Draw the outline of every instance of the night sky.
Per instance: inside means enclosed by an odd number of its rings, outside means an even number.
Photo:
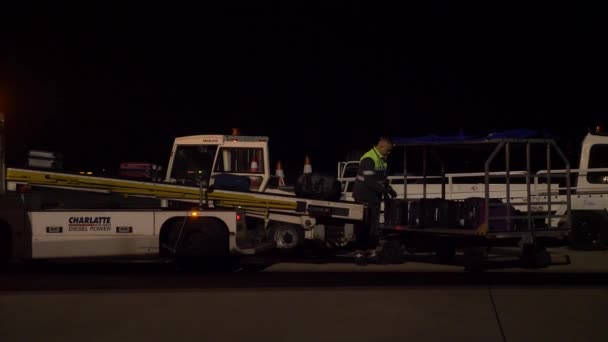
[[[193,7],[171,3],[131,5],[103,3],[97,6],[52,2],[4,10],[5,16],[18,20],[4,32],[0,65],[0,110],[7,115],[9,165],[19,166],[27,149],[49,149],[63,152],[68,168],[116,168],[121,160],[166,163],[174,136],[196,134],[229,133],[231,127],[239,127],[243,134],[270,136],[272,162],[282,159],[288,174],[300,173],[305,153],[311,154],[315,170],[334,174],[335,164],[353,149],[369,149],[380,135],[407,136],[434,134],[476,133],[515,128],[545,128],[577,143],[589,126],[608,118],[608,55],[605,51],[607,27],[603,7],[576,3],[532,5],[528,3],[503,2],[498,5],[431,2],[415,5],[375,5],[347,1],[286,3],[221,1],[217,4]]]

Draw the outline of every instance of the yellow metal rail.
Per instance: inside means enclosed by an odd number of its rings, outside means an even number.
[[[88,190],[105,191],[130,196],[142,196],[162,199],[181,200],[192,202],[198,201],[200,197],[200,191],[199,187],[194,187],[162,183],[154,183],[101,177],[76,175],[32,170],[8,168],[7,173],[7,181],[23,183],[40,186],[63,187],[82,189],[84,191]],[[240,207],[253,210],[270,210],[274,209],[287,210],[297,210],[297,200],[280,196],[257,193],[244,193],[220,190],[216,190],[207,194],[208,200],[213,201],[214,205],[224,207]]]

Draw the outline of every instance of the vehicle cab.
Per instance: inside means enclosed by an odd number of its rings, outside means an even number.
[[[577,192],[600,193],[605,193],[608,188],[608,132],[599,128],[593,133],[588,133],[583,140],[582,144],[579,167],[577,179]]]
[[[199,186],[201,181],[204,185],[214,185],[219,175],[226,174],[237,176],[241,176],[241,179],[248,179],[249,191],[264,192],[270,179],[268,148],[268,137],[258,136],[223,135],[196,135],[176,138],[173,145],[166,175],[166,182],[174,183],[192,186]]]

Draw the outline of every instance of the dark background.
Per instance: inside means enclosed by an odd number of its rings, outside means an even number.
[[[222,2],[200,6],[150,2],[128,5],[106,2],[97,5],[56,2],[5,7],[3,15],[11,24],[4,29],[0,67],[0,110],[7,115],[9,166],[22,164],[27,149],[49,149],[63,152],[69,169],[116,169],[120,161],[148,161],[166,164],[174,136],[197,134],[229,134],[232,127],[239,127],[244,135],[269,135],[273,169],[277,158],[282,160],[289,178],[300,172],[305,154],[311,154],[314,170],[334,174],[336,165],[351,149],[369,149],[380,135],[409,136],[432,134],[478,134],[514,128],[544,128],[577,147],[587,128],[605,120],[607,113],[606,23],[602,5],[578,3],[531,3],[503,2],[499,4],[435,2],[413,5],[380,5],[358,2]]]

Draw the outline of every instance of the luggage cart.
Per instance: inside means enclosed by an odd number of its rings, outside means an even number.
[[[395,146],[403,148],[403,178],[404,202],[408,205],[392,206],[385,202],[384,223],[380,226],[381,258],[386,262],[397,262],[403,258],[404,250],[420,247],[433,250],[442,262],[448,261],[454,256],[457,249],[463,250],[465,269],[472,271],[482,270],[489,249],[496,246],[520,247],[521,259],[527,267],[547,267],[550,263],[550,256],[545,247],[549,243],[564,241],[570,232],[571,216],[570,163],[553,139],[515,136],[495,134],[481,139],[427,137],[419,138],[395,139]],[[456,148],[465,153],[480,146],[490,149],[485,161],[483,174],[485,197],[472,200],[478,202],[481,211],[471,215],[463,201],[453,201],[445,198],[445,187],[452,185],[445,182],[446,165],[436,150]],[[439,203],[445,202],[457,208],[459,220],[427,220],[412,218],[414,204],[426,201],[426,186],[429,179],[440,179],[442,188]],[[408,198],[408,153],[415,148],[422,149],[422,177],[410,177],[423,181],[423,199]],[[532,148],[542,148],[545,168],[546,189],[540,189],[532,177]],[[502,201],[490,198],[490,179],[504,178],[505,192]],[[524,196],[512,197],[511,185],[516,177],[525,178],[526,191]],[[566,174],[551,175],[552,151],[556,153],[559,161],[563,162]],[[440,162],[440,176],[427,175],[428,154]],[[526,171],[522,172],[510,170],[516,157],[524,157]],[[435,211],[429,216],[450,215],[438,205],[430,208]],[[559,182],[566,183],[562,190],[552,188],[552,180],[560,177]],[[504,155],[504,160],[498,171],[490,169],[498,163],[498,155]],[[407,208],[407,212],[397,215],[389,208]],[[466,225],[467,216],[475,216],[476,224]],[[396,222],[390,215],[403,218]]]

